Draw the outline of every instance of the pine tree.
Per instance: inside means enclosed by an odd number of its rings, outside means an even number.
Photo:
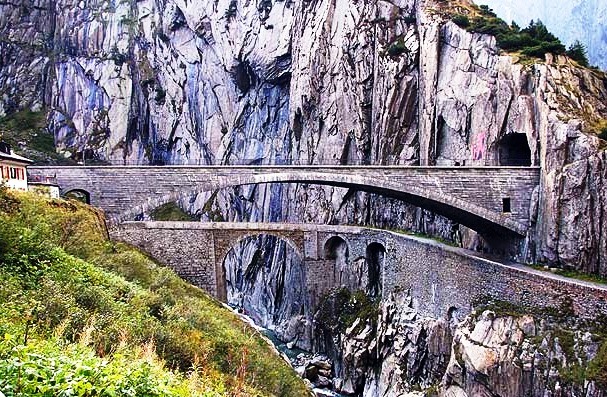
[[[568,57],[574,60],[582,66],[587,67],[589,66],[587,55],[587,51],[585,45],[578,40],[576,40],[569,48],[566,53]]]

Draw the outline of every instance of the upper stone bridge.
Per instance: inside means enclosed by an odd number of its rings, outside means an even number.
[[[200,192],[240,185],[267,183],[297,183],[329,185],[365,191],[399,199],[440,214],[482,233],[525,235],[528,225],[532,192],[539,183],[540,169],[536,167],[417,167],[395,166],[324,166],[123,166],[29,167],[29,173],[33,176],[55,176],[63,194],[73,191],[80,191],[86,194],[91,204],[101,207],[113,224],[136,219],[138,215],[148,212],[161,205]]]

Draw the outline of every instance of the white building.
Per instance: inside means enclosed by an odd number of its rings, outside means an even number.
[[[28,191],[27,171],[26,167],[33,162],[28,159],[13,153],[10,147],[7,143],[0,141],[0,180],[8,187],[12,189]]]
[[[60,191],[58,183],[57,185],[56,177],[52,176],[30,176],[28,179],[28,190],[35,193],[47,196],[51,198],[60,198]]]

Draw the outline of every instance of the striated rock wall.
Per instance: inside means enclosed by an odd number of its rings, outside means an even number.
[[[606,209],[603,141],[585,132],[607,116],[605,76],[570,65],[566,59],[548,57],[545,63],[530,65],[499,53],[491,36],[468,33],[447,20],[441,2],[405,0],[390,2],[313,0],[308,2],[226,0],[191,2],[180,0],[31,0],[0,4],[0,93],[0,115],[29,107],[48,111],[48,124],[60,150],[73,158],[92,157],[120,163],[321,163],[493,165],[503,161],[504,136],[523,133],[528,143],[531,163],[545,168],[532,216],[535,222],[522,249],[527,260],[571,267],[587,272],[607,275],[607,241],[602,223]],[[415,229],[452,239],[454,226],[448,220],[398,202],[338,188],[295,185],[232,188],[185,199],[180,205],[206,219],[354,223]],[[463,229],[460,234],[463,246],[481,248],[486,245],[475,234]]]
[[[413,309],[411,299],[406,292],[390,295],[380,304],[377,318],[359,318],[346,330],[336,330],[331,338],[339,355],[335,356],[328,350],[330,358],[337,359],[334,369],[333,387],[343,394],[368,397],[387,396],[432,396],[465,397],[494,396],[571,396],[604,397],[607,392],[604,374],[607,343],[601,333],[601,326],[595,329],[554,317],[523,315],[511,307],[496,311],[486,310],[460,320],[452,316],[440,319],[425,318]]]

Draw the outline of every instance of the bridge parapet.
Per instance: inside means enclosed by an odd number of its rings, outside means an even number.
[[[324,256],[323,244],[330,236],[339,236],[348,242],[352,262],[363,255],[369,244],[380,243],[386,248],[381,270],[381,290],[384,297],[395,291],[409,290],[413,299],[413,305],[421,314],[440,318],[456,310],[459,315],[467,315],[478,301],[491,298],[529,309],[562,310],[565,304],[575,315],[592,320],[607,312],[607,286],[570,279],[518,265],[504,264],[480,257],[469,251],[445,245],[433,240],[381,230],[356,227],[301,224],[264,224],[179,222],[127,222],[111,229],[112,238],[138,246],[166,265],[174,269],[187,280],[225,301],[225,276],[222,270],[224,253],[226,242],[234,244],[245,235],[272,234],[293,241],[301,249],[310,299],[313,303],[329,289],[340,286],[332,275],[338,272],[335,262]],[[316,257],[306,251],[311,248],[319,253]],[[219,235],[223,246],[216,245]]]
[[[109,166],[105,167],[30,167],[30,175],[55,175],[64,193],[74,189],[89,192],[91,203],[104,209],[113,223],[136,219],[137,215],[147,212],[161,205],[196,193],[240,185],[264,183],[301,183],[339,186],[394,197],[441,214],[480,232],[525,234],[529,223],[529,210],[533,191],[539,183],[540,169],[535,167],[413,167],[391,166],[214,166],[201,167],[191,166],[130,166],[124,167]]]

